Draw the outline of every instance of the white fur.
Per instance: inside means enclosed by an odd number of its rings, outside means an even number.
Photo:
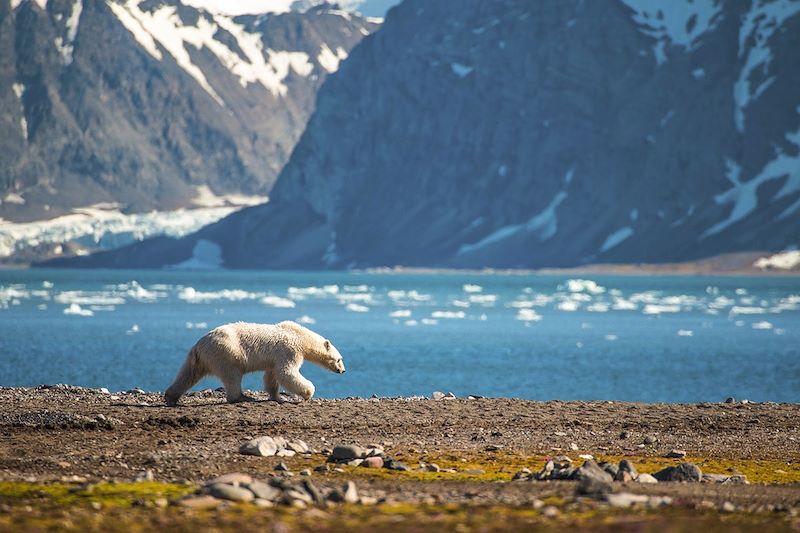
[[[334,372],[343,373],[345,369],[341,355],[331,343],[316,333],[294,322],[286,321],[278,324],[232,323],[218,327],[201,337],[189,352],[183,365],[173,383],[164,394],[167,405],[174,406],[183,394],[205,376],[210,374],[220,378],[225,388],[228,402],[232,403],[249,400],[241,391],[241,380],[244,374],[257,371],[264,371],[264,385],[272,400],[280,401],[279,387],[283,386],[288,391],[308,400],[315,394],[314,384],[300,374],[299,369],[306,359]]]

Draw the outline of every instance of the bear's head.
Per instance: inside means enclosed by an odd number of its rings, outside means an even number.
[[[323,357],[321,362],[323,366],[333,372],[336,372],[341,374],[345,372],[345,367],[342,356],[334,345],[329,340],[325,339],[323,345],[324,350]]]

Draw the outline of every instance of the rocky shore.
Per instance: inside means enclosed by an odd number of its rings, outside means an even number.
[[[591,529],[609,520],[731,521],[780,528],[800,525],[800,405],[728,401],[700,404],[641,404],[618,402],[540,402],[433,394],[429,397],[397,398],[354,398],[278,404],[253,391],[256,402],[228,405],[222,391],[193,391],[178,408],[165,408],[161,394],[134,389],[120,392],[58,385],[0,390],[0,527],[21,521],[62,520],[64,512],[75,525],[83,514],[103,510],[103,516],[114,517],[119,506],[132,507],[142,520],[162,520],[188,528],[198,513],[213,513],[222,530],[237,527],[237,513],[249,508],[267,523],[280,520],[291,530],[303,530],[307,513],[318,514],[325,528],[336,530],[343,519],[349,529],[396,526],[429,528],[446,507],[450,527],[486,530],[492,516],[506,516],[494,529],[525,529],[538,522],[578,523]],[[401,516],[396,522],[385,522],[387,516]]]

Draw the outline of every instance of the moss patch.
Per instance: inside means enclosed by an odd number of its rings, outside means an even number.
[[[98,503],[104,506],[129,507],[134,504],[144,502],[152,502],[160,498],[174,499],[194,492],[195,488],[191,486],[153,482],[119,483],[105,483],[80,485],[60,483],[44,484],[21,482],[0,482],[0,502],[10,505],[24,503],[47,507],[60,507],[88,503]]]

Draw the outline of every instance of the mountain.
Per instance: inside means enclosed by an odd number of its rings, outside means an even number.
[[[316,93],[328,74],[335,71],[354,45],[378,26],[371,21],[324,3],[302,11],[233,17],[192,7],[175,0],[0,0],[0,147],[0,219],[19,223],[70,215],[74,209],[112,203],[128,214],[192,207],[199,197],[241,195],[265,198],[313,112]]]
[[[236,268],[339,268],[400,265],[446,267],[526,267],[571,266],[595,263],[674,262],[748,250],[781,250],[798,244],[800,221],[800,90],[800,2],[759,0],[720,2],[712,0],[544,0],[536,3],[525,0],[407,0],[389,12],[380,30],[363,41],[318,93],[315,112],[272,191],[270,203],[242,210],[181,240],[163,238],[69,263],[80,266],[149,267],[184,265]]]

